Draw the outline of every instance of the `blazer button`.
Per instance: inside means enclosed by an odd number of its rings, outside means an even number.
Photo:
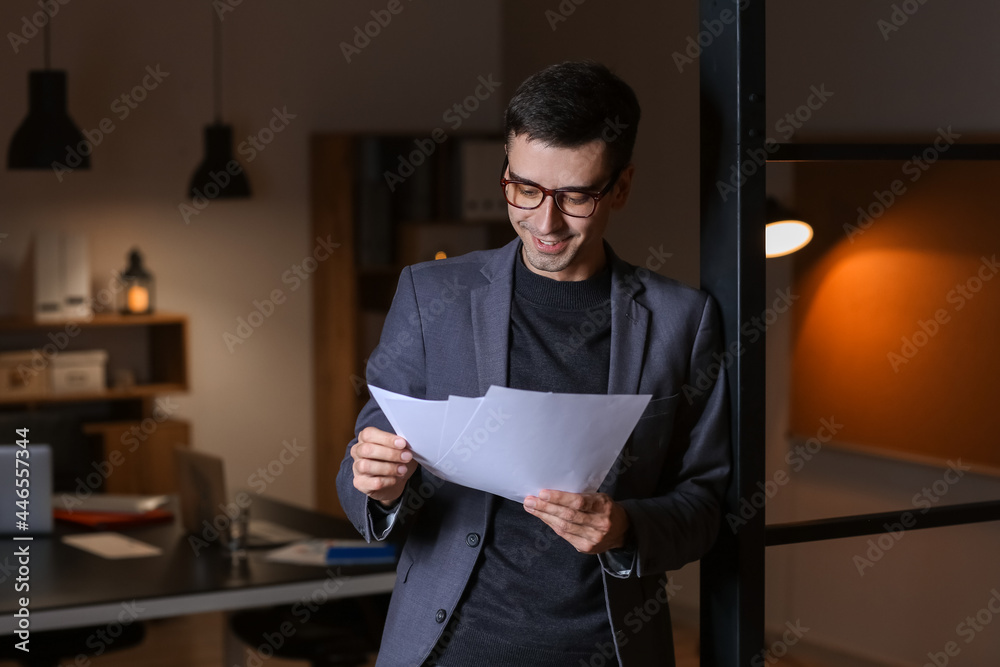
[[[468,546],[475,548],[480,544],[480,536],[475,533],[469,533],[466,538],[466,543],[467,541]]]
[[[442,623],[446,620],[447,614],[444,609],[439,609],[436,613],[435,618],[436,622]]]

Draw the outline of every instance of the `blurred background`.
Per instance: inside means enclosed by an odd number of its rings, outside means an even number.
[[[23,319],[36,239],[48,231],[85,236],[91,297],[110,287],[136,247],[155,280],[155,313],[166,316],[132,337],[119,326],[103,340],[90,329],[68,349],[106,348],[119,367],[107,369],[109,388],[134,380],[160,386],[133,396],[136,410],[122,415],[96,401],[35,402],[4,398],[3,413],[55,422],[72,407],[83,424],[154,418],[166,411],[189,446],[224,457],[229,488],[253,487],[268,472],[265,493],[290,502],[337,512],[332,486],[344,444],[344,415],[356,415],[359,380],[400,265],[439,250],[453,253],[503,242],[504,216],[470,212],[461,199],[475,174],[500,170],[502,111],[518,83],[535,70],[561,60],[587,58],[605,62],[635,88],[642,106],[633,197],[609,228],[608,239],[621,257],[696,286],[699,274],[698,42],[713,39],[711,26],[699,25],[696,2],[420,2],[175,0],[169,3],[61,2],[50,26],[50,67],[67,72],[69,114],[91,143],[90,168],[0,172],[0,318]],[[768,166],[768,190],[813,226],[816,238],[802,252],[768,261],[768,306],[760,318],[768,336],[768,522],[933,505],[994,498],[1000,493],[997,400],[1000,289],[995,258],[1000,242],[993,194],[1000,170],[996,162],[940,162],[951,143],[997,141],[1000,7],[990,2],[772,2],[768,2],[766,134],[776,141],[905,141],[928,146],[916,161]],[[958,627],[985,607],[1000,584],[1000,531],[994,523],[903,534],[890,544],[857,538],[768,551],[768,628],[799,621],[810,629],[802,643],[833,664],[921,665],[950,640],[961,646],[960,665],[989,665],[1000,652],[1000,622],[966,635]],[[28,0],[0,4],[0,23],[8,43],[0,56],[0,126],[5,148],[28,112],[28,72],[44,67],[43,31],[31,22],[42,5]],[[200,202],[188,190],[204,153],[203,132],[213,117],[213,21],[221,25],[221,120],[233,127],[233,148],[251,186],[250,197]],[[436,153],[398,195],[378,180],[431,138]],[[0,352],[40,347],[64,327],[10,327],[0,330]],[[673,606],[679,618],[697,622],[697,565],[674,576],[684,585]],[[120,441],[119,433],[91,427],[89,447]],[[290,442],[305,451],[291,460],[279,458]],[[175,370],[156,369],[166,355]]]

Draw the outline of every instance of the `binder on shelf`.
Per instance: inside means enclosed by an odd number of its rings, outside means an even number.
[[[60,257],[60,236],[55,232],[37,233],[34,239],[33,268],[33,318],[39,322],[55,321],[63,319],[63,288]]]
[[[85,235],[74,233],[67,233],[62,235],[61,252],[61,260],[63,272],[63,316],[70,319],[82,319],[92,316],[91,299],[89,261],[87,244]]]
[[[32,264],[31,277],[33,284],[32,317],[37,322],[52,322],[67,319],[83,319],[92,316],[89,262],[86,238],[83,234],[50,231],[36,233],[31,258]]]

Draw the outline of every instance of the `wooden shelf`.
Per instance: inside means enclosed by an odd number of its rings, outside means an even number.
[[[40,322],[23,319],[0,320],[0,351],[36,349],[48,358],[62,353],[91,349],[107,349],[110,353],[109,367],[112,372],[117,368],[142,368],[138,384],[127,389],[113,388],[98,392],[58,394],[10,395],[0,396],[0,405],[6,405],[103,401],[141,400],[162,392],[182,392],[188,389],[187,362],[187,317],[181,314],[165,313],[132,316],[114,313],[97,315],[87,320],[67,320]],[[122,352],[125,358],[118,358],[116,367],[116,352]]]
[[[0,319],[0,351],[32,351],[31,367],[35,373],[49,373],[60,355],[91,350],[107,351],[107,374],[117,378],[118,371],[131,371],[135,384],[94,391],[50,392],[39,386],[32,394],[12,392],[0,396],[0,411],[8,415],[19,413],[37,420],[39,432],[44,432],[47,421],[79,424],[79,434],[49,431],[70,462],[78,456],[68,454],[76,447],[103,449],[103,460],[122,462],[104,482],[105,492],[160,493],[174,490],[173,447],[190,443],[190,426],[185,422],[172,419],[164,422],[155,401],[158,396],[188,392],[187,350],[188,344],[188,317],[182,314],[160,312],[148,315],[97,314],[90,318],[39,322],[26,318]],[[134,439],[135,427],[156,416],[156,428],[151,431],[144,429],[140,439]]]
[[[162,394],[186,392],[188,388],[185,384],[175,383],[154,383],[150,384],[137,385],[127,389],[119,389],[113,388],[100,392],[82,392],[50,394],[39,394],[19,396],[8,396],[0,397],[0,405],[30,405],[56,403],[100,401],[112,401],[133,400],[147,398]]]
[[[187,324],[187,317],[181,314],[167,313],[156,313],[148,315],[124,315],[116,313],[103,313],[94,315],[92,319],[70,319],[47,322],[42,322],[21,318],[10,318],[0,319],[0,331],[34,330],[45,329],[62,329],[71,325],[75,325],[81,328],[105,327],[140,326],[175,324]]]

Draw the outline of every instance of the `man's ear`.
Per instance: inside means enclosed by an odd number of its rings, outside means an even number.
[[[613,210],[618,210],[624,207],[629,197],[631,190],[632,181],[634,174],[634,165],[630,163],[620,174],[616,184],[613,188],[611,206]]]

